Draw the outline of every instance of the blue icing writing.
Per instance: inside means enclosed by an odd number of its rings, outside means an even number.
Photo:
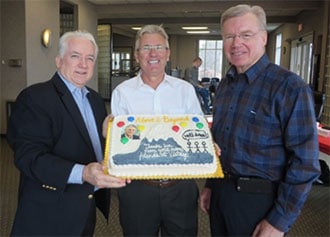
[[[139,154],[139,160],[153,159],[153,164],[155,161],[155,160],[159,159],[157,163],[166,163],[168,162],[164,161],[164,157],[166,157],[168,159],[170,158],[181,157],[181,159],[185,160],[188,156],[188,155],[183,149],[175,147],[170,147],[166,146],[168,147],[162,147],[158,149],[154,149],[150,147],[145,149],[142,153]]]
[[[152,140],[150,143],[145,137],[141,142],[140,147],[134,152],[126,154],[117,154],[113,156],[113,160],[116,165],[134,164],[149,165],[183,164],[196,164],[203,163],[203,164],[212,162],[213,156],[207,152],[191,153],[186,152],[183,148],[178,145],[172,137],[166,140],[161,139],[158,141]]]

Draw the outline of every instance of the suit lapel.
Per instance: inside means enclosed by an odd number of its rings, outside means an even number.
[[[84,139],[89,146],[93,149],[91,141],[88,132],[87,128],[84,122],[83,118],[77,105],[71,93],[57,73],[53,76],[52,80],[59,94],[68,113],[71,117],[77,129]]]

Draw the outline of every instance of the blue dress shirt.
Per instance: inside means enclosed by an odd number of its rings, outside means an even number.
[[[60,77],[66,85],[70,91],[75,101],[78,106],[82,116],[84,120],[96,155],[98,162],[102,162],[103,158],[101,145],[97,129],[95,120],[91,106],[88,100],[87,95],[89,92],[86,87],[80,88],[75,86],[67,80],[63,78],[63,76],[59,73],[58,73]],[[72,183],[81,184],[83,183],[82,176],[84,165],[79,164],[75,164],[68,179],[68,183]]]

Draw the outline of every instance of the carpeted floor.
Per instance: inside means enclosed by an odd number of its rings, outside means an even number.
[[[300,216],[287,236],[290,237],[305,237],[309,236],[318,237],[330,237],[330,232],[329,228],[330,222],[330,188],[319,185],[314,185],[307,202],[304,207]],[[17,200],[17,190],[19,177],[19,174],[13,164],[13,156],[12,152],[8,146],[5,139],[1,136],[0,141],[0,236],[9,236],[10,230],[14,216]],[[118,215],[118,200],[114,189],[111,206],[111,214],[109,224],[106,221],[101,215],[99,211],[97,214],[97,224],[95,232],[95,237],[110,236],[116,237],[122,235],[121,229],[119,224]],[[208,216],[200,212],[199,217],[199,230],[198,235],[199,237],[210,236]],[[198,183],[201,188],[203,184],[203,180],[199,180]],[[328,155],[326,158],[330,159]]]

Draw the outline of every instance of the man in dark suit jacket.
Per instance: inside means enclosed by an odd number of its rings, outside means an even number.
[[[109,187],[122,187],[126,185],[127,180],[121,179],[105,174],[101,165],[104,143],[102,135],[102,123],[107,113],[103,99],[93,90],[85,86],[87,82],[91,80],[98,51],[94,38],[90,33],[77,31],[64,34],[60,40],[59,54],[56,58],[57,71],[50,81],[33,85],[23,90],[17,98],[9,123],[7,134],[8,141],[14,151],[16,167],[20,170],[20,179],[18,205],[11,235],[18,236],[93,236],[96,220],[96,205],[100,209],[106,218],[108,218],[110,202]],[[90,110],[86,112],[91,120],[87,126],[83,116],[85,107]],[[76,92],[86,96],[76,96]],[[89,130],[89,126],[95,130]],[[94,132],[94,138],[90,137]]]

